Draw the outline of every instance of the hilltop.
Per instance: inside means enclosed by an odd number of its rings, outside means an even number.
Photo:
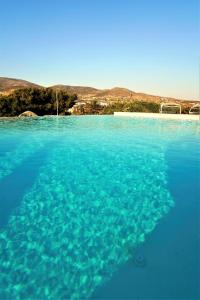
[[[98,89],[90,87],[76,86],[65,85],[59,84],[61,85],[55,85],[50,87],[54,89],[65,90],[67,93],[72,94],[76,94],[81,97],[84,96],[92,96],[97,94],[98,90]]]
[[[33,87],[40,88],[41,86],[24,80],[16,79],[12,78],[0,77],[0,93],[7,94],[8,94],[17,89],[24,88],[28,88]]]

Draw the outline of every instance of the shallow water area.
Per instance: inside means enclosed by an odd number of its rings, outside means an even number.
[[[82,116],[80,117],[49,117],[15,120],[0,120],[0,215],[1,219],[0,248],[0,299],[102,299],[115,298],[128,299],[165,298],[175,298],[199,298],[199,283],[197,279],[199,272],[199,228],[198,224],[199,200],[199,123],[190,121],[142,120],[109,116]],[[182,279],[179,266],[173,270],[177,286],[176,292],[170,280],[171,264],[177,260],[178,245],[187,250],[179,253],[179,264],[184,263],[186,270]],[[162,251],[165,241],[169,241],[165,248],[169,255],[169,260],[165,265],[162,260],[167,258]],[[187,282],[189,288],[181,289],[181,283]],[[151,278],[151,288],[145,277]],[[187,238],[180,234],[182,229]],[[176,223],[178,216],[181,226]],[[160,285],[156,288],[156,278]],[[192,218],[193,222],[188,222],[188,218]]]

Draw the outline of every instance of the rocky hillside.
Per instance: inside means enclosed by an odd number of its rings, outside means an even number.
[[[76,86],[64,85],[57,85],[49,87],[51,88],[65,91],[69,94],[77,94],[79,101],[84,101],[89,102],[97,100],[98,101],[105,101],[109,103],[115,101],[121,100],[130,101],[144,101],[158,103],[163,102],[179,102],[184,100],[158,96],[141,93],[135,92],[125,88],[116,87],[111,89],[98,89],[91,87]],[[10,94],[13,90],[21,88],[36,87],[42,88],[42,86],[23,80],[8,78],[0,77],[0,93],[5,94]],[[191,100],[192,103],[196,102]]]
[[[42,87],[38,85],[24,80],[16,79],[1,77],[0,78],[0,93],[7,94],[11,93],[14,90],[22,88],[38,87]]]
[[[98,89],[90,87],[71,86],[65,85],[58,85],[50,87],[53,88],[67,91],[70,94],[77,94],[79,100],[82,101],[90,102],[92,100],[111,102],[119,100],[134,101],[143,101],[159,103],[162,102],[176,102],[185,101],[185,100],[159,96],[151,95],[148,94],[135,92],[125,88],[116,87],[111,89]],[[196,102],[194,101],[190,100],[192,101],[190,102]]]
[[[67,93],[72,94],[76,94],[82,97],[83,96],[94,96],[98,93],[98,89],[90,87],[77,86],[61,85],[54,85],[56,86],[51,86],[51,88],[56,89],[65,90]]]

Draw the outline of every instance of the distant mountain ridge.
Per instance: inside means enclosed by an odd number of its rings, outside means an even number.
[[[8,93],[13,91],[14,90],[21,88],[35,87],[40,88],[41,86],[27,81],[25,80],[16,79],[12,78],[0,77],[0,92],[3,93]]]
[[[57,85],[51,86],[51,88],[64,90],[71,94],[71,93],[76,94],[81,96],[88,95],[96,95],[99,90],[95,88],[90,87],[76,86],[63,85],[61,84],[62,85]]]
[[[64,85],[60,84],[61,85],[54,85],[49,88],[64,90],[71,94],[77,94],[79,100],[84,100],[88,101],[93,100],[110,100],[112,101],[120,99],[128,100],[147,101],[157,102],[166,101],[187,101],[189,100],[177,99],[169,97],[164,97],[146,94],[144,93],[138,93],[125,88],[116,87],[111,89],[99,89],[91,87],[77,86]],[[10,94],[14,90],[22,88],[29,88],[33,87],[40,88],[44,88],[43,86],[24,80],[16,79],[12,78],[0,77],[0,93],[6,94]],[[193,102],[197,102],[192,100],[191,100]]]
[[[107,101],[122,100],[137,101],[141,101],[154,102],[159,103],[163,101],[170,102],[178,102],[182,101],[197,102],[194,100],[189,100],[179,99],[168,97],[159,96],[142,93],[135,92],[125,88],[117,87],[109,89],[98,89],[90,87],[75,86],[63,85],[56,85],[50,87],[54,89],[59,89],[67,91],[70,94],[77,94],[79,100],[87,101],[94,100],[103,100]]]

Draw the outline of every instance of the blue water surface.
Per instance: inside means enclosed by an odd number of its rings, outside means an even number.
[[[0,299],[200,299],[200,263],[199,259],[200,227],[199,218],[200,212],[199,123],[195,121],[174,121],[126,118],[110,116],[82,116],[78,117],[44,117],[29,119],[0,119]]]

